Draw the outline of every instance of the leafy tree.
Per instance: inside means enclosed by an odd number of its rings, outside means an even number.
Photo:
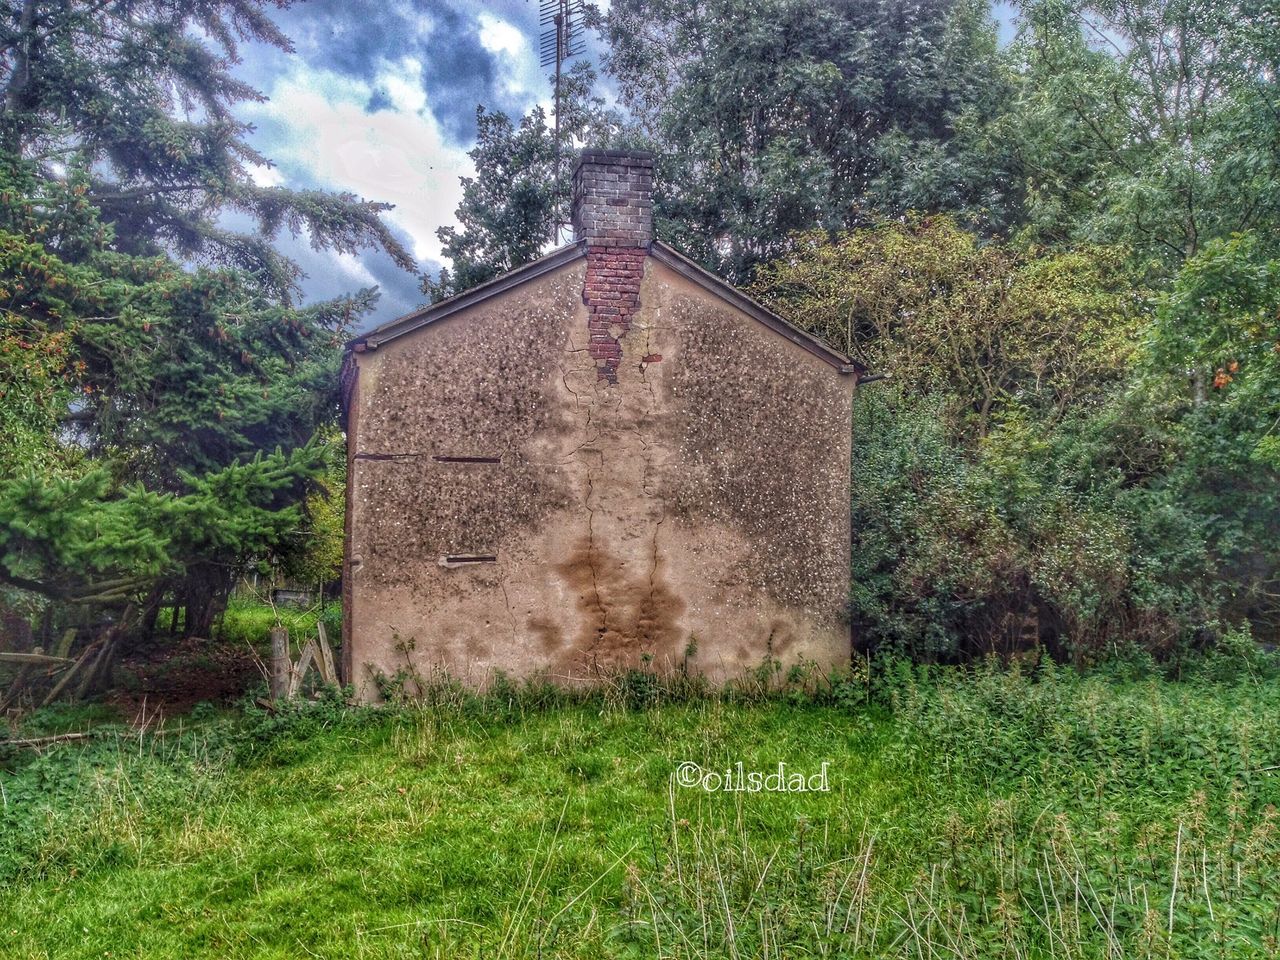
[[[344,555],[346,470],[346,444],[341,432],[334,428],[322,432],[319,436],[325,470],[304,501],[304,519],[294,534],[301,540],[299,548],[286,555],[286,571],[292,577],[304,583],[315,585],[323,590],[340,580]]]
[[[73,396],[71,384],[64,374],[71,362],[71,335],[58,324],[49,324],[67,309],[64,295],[74,287],[65,266],[49,257],[43,247],[18,235],[0,232],[0,276],[6,279],[0,290],[0,464],[45,464],[53,454],[56,434]]]
[[[0,406],[5,457],[0,463],[0,581],[38,593],[58,605],[90,603],[123,609],[148,629],[161,605],[183,607],[187,632],[206,637],[234,578],[248,561],[298,552],[304,500],[324,470],[325,456],[310,437],[336,414],[336,369],[344,333],[375,300],[374,290],[298,308],[298,269],[271,246],[282,231],[307,232],[316,246],[345,251],[379,245],[408,270],[416,266],[378,217],[387,207],[345,195],[258,187],[252,173],[269,162],[250,147],[234,106],[262,96],[234,76],[239,42],[256,42],[291,49],[268,15],[285,1],[217,0],[192,5],[160,0],[96,0],[84,3],[23,0],[0,10]]]
[[[1159,308],[1146,361],[1146,373],[1152,392],[1162,389],[1177,405],[1174,419],[1180,454],[1168,480],[1181,499],[1208,517],[1207,540],[1231,594],[1225,617],[1245,618],[1274,632],[1280,621],[1280,549],[1275,532],[1280,529],[1280,296],[1280,262],[1260,236],[1250,233],[1208,242],[1182,268]],[[1202,403],[1187,398],[1188,373],[1213,370],[1211,386]]]
[[[736,282],[748,278],[755,265],[785,251],[789,232],[818,227],[832,229],[865,223],[869,213],[952,210],[995,230],[1016,214],[1018,184],[1005,173],[1004,150],[989,133],[1011,93],[986,3],[966,0],[892,0],[854,4],[823,0],[768,0],[750,5],[721,0],[615,0],[600,23],[611,48],[605,63],[640,127],[660,153],[656,212],[662,236]]]
[[[1247,546],[1279,521],[1263,492],[1280,489],[1247,460],[1267,452],[1266,428],[1276,422],[1269,317],[1275,313],[1272,266],[1238,248],[1181,279],[1172,298],[1141,288],[1128,270],[1122,248],[1043,249],[978,240],[946,218],[919,218],[829,237],[821,232],[798,236],[789,255],[762,268],[755,288],[762,297],[812,331],[857,354],[891,381],[862,389],[856,406],[851,603],[856,632],[863,644],[926,659],[952,659],[1039,642],[1085,663],[1126,642],[1168,654],[1215,634],[1222,624],[1257,615],[1227,601],[1232,591],[1274,568],[1270,549]],[[1224,391],[1248,355],[1254,393],[1243,402],[1256,418],[1253,444],[1240,444],[1248,432],[1224,416],[1225,393],[1198,413],[1182,386],[1192,363],[1220,364]]]
[[[41,403],[4,403],[5,414],[31,442],[0,467],[0,518],[7,526],[0,579],[58,601],[127,603],[148,623],[166,597],[186,608],[187,630],[205,636],[237,571],[252,558],[291,550],[305,492],[324,464],[310,437],[336,408],[336,368],[343,331],[370,304],[374,292],[302,309],[286,308],[234,270],[187,270],[165,257],[138,257],[112,250],[113,233],[88,201],[85,181],[74,174],[66,182],[41,184],[27,163],[11,167],[0,182],[19,201],[7,207],[0,223],[0,280],[9,297],[5,318],[31,344],[61,344],[23,364],[42,364]],[[76,530],[98,531],[80,544]],[[55,251],[75,253],[71,264]]]
[[[1108,0],[1080,5],[1057,0],[1028,0],[1022,6],[1026,30],[1015,51],[1027,70],[1015,139],[1028,186],[1031,230],[1042,239],[1122,242],[1149,259],[1167,277],[1211,239],[1248,229],[1266,231],[1274,243],[1280,204],[1280,116],[1276,111],[1276,67],[1280,60],[1280,38],[1273,11],[1261,4],[1212,0]]]
[[[762,268],[753,289],[764,301],[879,372],[891,375],[906,391],[935,398],[953,435],[985,437],[1002,414],[1021,409],[1058,417],[1070,406],[1098,396],[1125,371],[1141,300],[1123,266],[1123,251],[1098,247],[1064,252],[1019,249],[999,242],[982,243],[947,217],[934,217],[887,223],[830,237],[822,231],[795,236],[792,251]]]
[[[157,531],[153,516],[163,501],[139,487],[115,492],[109,470],[97,468],[78,475],[47,475],[31,469],[11,478],[0,490],[0,558],[5,582],[56,600],[79,602],[115,598],[126,599],[142,579],[163,573],[169,560],[169,539]]]
[[[1086,665],[1131,644],[1168,657],[1215,634],[1225,613],[1223,571],[1212,550],[1213,515],[1182,491],[1172,475],[1180,452],[1177,433],[1142,394],[1116,393],[1098,411],[1072,409],[1053,426],[1034,418],[1006,419],[980,446],[966,449],[949,440],[936,402],[889,384],[867,389],[855,407],[855,481],[852,492],[854,542],[850,586],[855,637],[864,648],[906,654],[918,660],[950,661],[991,653],[1012,653],[1042,644],[1053,653]]]
[[[477,108],[477,143],[470,153],[477,175],[462,179],[463,199],[456,212],[461,227],[445,226],[438,230],[444,253],[454,265],[434,279],[427,277],[422,288],[434,301],[452,295],[534,260],[557,240],[557,228],[569,221],[568,205],[575,143],[604,144],[615,136],[620,122],[601,97],[591,94],[596,75],[589,64],[581,61],[563,75],[558,168],[555,124],[539,105],[515,124],[506,114]]]
[[[23,471],[0,488],[0,578],[11,585],[37,592],[51,599],[78,604],[123,605],[135,602],[157,579],[177,573],[188,576],[193,590],[185,595],[189,614],[199,623],[187,625],[195,633],[209,625],[202,593],[218,590],[225,577],[199,570],[202,565],[238,569],[250,560],[278,549],[301,521],[300,496],[316,468],[317,448],[309,445],[286,454],[279,451],[202,476],[186,475],[180,494],[161,494],[137,484],[118,489],[107,469],[97,465],[76,476]]]

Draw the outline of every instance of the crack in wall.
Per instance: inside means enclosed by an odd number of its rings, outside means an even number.
[[[505,580],[500,574],[497,580],[502,591],[504,602],[511,624],[511,641],[513,646],[517,643],[518,633],[518,625],[514,610],[512,607]]]
[[[556,371],[568,405],[577,412],[575,432],[561,458],[578,477],[573,483],[581,492],[585,525],[582,537],[556,568],[577,596],[577,641],[557,644],[560,663],[591,672],[626,666],[638,666],[643,655],[673,658],[680,642],[676,621],[685,604],[664,582],[663,527],[667,513],[663,490],[662,466],[668,455],[656,378],[614,364],[609,366],[614,378],[600,375],[601,315],[591,325],[592,303],[586,303],[591,341],[588,361],[570,358],[581,353],[572,337]],[[618,341],[613,359],[652,346],[655,333],[637,316],[609,333]],[[624,250],[636,288],[624,293],[639,304],[639,282],[647,268],[643,250]],[[591,300],[584,278],[584,301]]]
[[[653,654],[656,669],[677,668],[693,634],[703,649],[689,667],[722,678],[756,660],[762,643],[783,657],[789,648],[835,663],[841,640],[821,599],[843,595],[847,584],[826,585],[815,577],[832,566],[821,551],[839,552],[847,542],[847,502],[836,489],[847,479],[848,452],[830,439],[847,436],[847,398],[828,373],[719,301],[688,286],[654,257],[644,261],[636,313],[607,333],[617,341],[619,365],[600,360],[587,343],[592,306],[583,302],[587,263],[504,294],[501,299],[362,357],[361,390],[377,388],[377,398],[362,404],[360,460],[351,475],[362,571],[354,647],[356,664],[369,653],[384,671],[399,664],[388,638],[392,618],[425,641],[418,653],[460,675],[495,670],[570,678],[642,665],[644,654]],[[497,562],[441,572],[435,560],[466,551],[501,556]],[[502,455],[500,466],[433,465],[432,453],[471,459]],[[846,540],[828,532],[843,519]],[[807,416],[798,424],[792,414],[803,403]],[[761,472],[762,458],[779,467]]]
[[[567,392],[573,397],[575,410],[585,409],[586,418],[581,427],[582,432],[590,431],[593,427],[594,405],[593,401],[584,401],[582,394],[571,386],[569,380],[570,374],[583,372],[582,368],[567,371],[563,363],[557,362],[562,384]],[[599,430],[582,440],[567,454],[561,458],[560,463],[571,463],[580,451],[594,445],[599,440]],[[571,333],[567,353],[572,354],[588,353],[587,349],[577,347]]]
[[[593,504],[595,482],[592,473],[588,469],[587,478],[587,496],[586,505],[588,513],[587,523],[588,541],[587,559],[592,581],[599,620],[595,633],[597,642],[607,636],[609,631],[607,609],[603,601],[599,583],[599,572],[596,564],[594,523],[595,519],[595,508]],[[601,459],[600,467],[603,471],[604,457],[603,452],[599,451]]]
[[[659,535],[667,517],[666,498],[660,493],[661,485],[656,492],[649,489],[650,474],[654,467],[648,443],[645,442],[646,466],[642,482],[642,487],[646,495],[655,498],[660,506],[660,513],[653,531],[649,577],[648,608],[654,612],[656,607],[656,587],[657,573],[660,561],[659,546]],[[649,402],[637,427],[649,425],[657,402],[654,383],[647,376],[648,359],[642,359],[638,366],[641,381],[649,398]],[[644,358],[653,357],[652,342],[652,332],[661,320],[661,299],[653,308],[652,322],[645,323],[642,327],[644,334]]]

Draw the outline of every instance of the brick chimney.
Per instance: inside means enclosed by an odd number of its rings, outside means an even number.
[[[580,156],[573,177],[571,216],[575,241],[586,240],[587,265],[583,293],[589,319],[589,355],[596,361],[598,380],[616,385],[623,354],[623,346],[633,317],[640,308],[640,293],[648,249],[653,237],[652,218],[653,154],[637,151],[584,150]]]
[[[590,247],[647,247],[652,240],[653,154],[642,151],[589,149],[582,151],[573,174],[571,217],[575,240],[585,239]]]

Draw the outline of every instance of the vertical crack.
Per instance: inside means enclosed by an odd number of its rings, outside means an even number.
[[[513,646],[517,643],[518,631],[516,616],[511,604],[505,580],[499,575],[499,584],[502,590],[506,607],[511,623],[511,641]]]
[[[644,437],[645,428],[650,427],[657,400],[654,382],[647,375],[648,363],[642,359],[638,366],[641,380],[648,395],[648,403],[637,426],[637,434],[641,440],[645,456],[645,469],[642,484],[645,495],[657,501],[660,511],[658,519],[654,525],[651,545],[646,617],[651,622],[656,622],[657,571],[660,563],[659,538],[662,527],[667,518],[667,505],[661,490],[661,482],[651,486],[651,478],[654,472],[653,453],[650,449],[650,443]],[[652,341],[653,331],[661,318],[660,299],[652,305],[652,321],[643,325],[644,343],[643,357],[655,356]]]
[[[595,509],[592,502],[594,494],[594,481],[592,473],[588,470],[587,479],[588,545],[587,557],[599,620],[596,632],[596,642],[608,634],[608,615],[600,592],[599,577],[596,562],[594,525]],[[601,455],[601,470],[604,465],[603,453]]]

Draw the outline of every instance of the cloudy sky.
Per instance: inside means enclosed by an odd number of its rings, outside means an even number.
[[[367,199],[395,203],[386,219],[427,271],[437,270],[442,260],[436,228],[451,222],[460,197],[459,177],[473,172],[466,154],[474,139],[476,104],[518,115],[548,98],[549,89],[537,65],[538,0],[491,0],[480,5],[458,0],[388,0],[375,6],[343,0],[309,0],[274,17],[298,48],[292,55],[261,48],[246,51],[239,73],[269,97],[267,103],[242,105],[237,112],[257,127],[251,142],[276,165],[255,171],[259,183],[349,191]],[[417,279],[396,267],[386,255],[369,250],[355,256],[313,252],[304,238],[284,246],[309,275],[304,287],[309,298],[322,298],[376,283],[383,293],[374,321],[381,322],[404,313],[421,302]]]
[[[549,102],[549,86],[537,62],[538,0],[386,0],[376,5],[340,0],[307,0],[275,17],[297,48],[293,55],[260,48],[246,51],[240,74],[270,98],[263,104],[243,104],[239,115],[257,126],[252,143],[276,165],[256,171],[260,183],[341,190],[397,206],[385,217],[426,271],[435,272],[442,262],[436,228],[453,222],[460,195],[459,178],[473,172],[467,154],[474,140],[476,104],[520,116],[535,104]],[[396,267],[386,255],[369,250],[355,256],[314,252],[303,238],[283,245],[309,276],[303,287],[309,299],[333,296],[363,286],[378,284],[383,294],[372,322],[383,322],[407,312],[421,302],[417,279]],[[1000,18],[1007,31],[1007,11]]]

